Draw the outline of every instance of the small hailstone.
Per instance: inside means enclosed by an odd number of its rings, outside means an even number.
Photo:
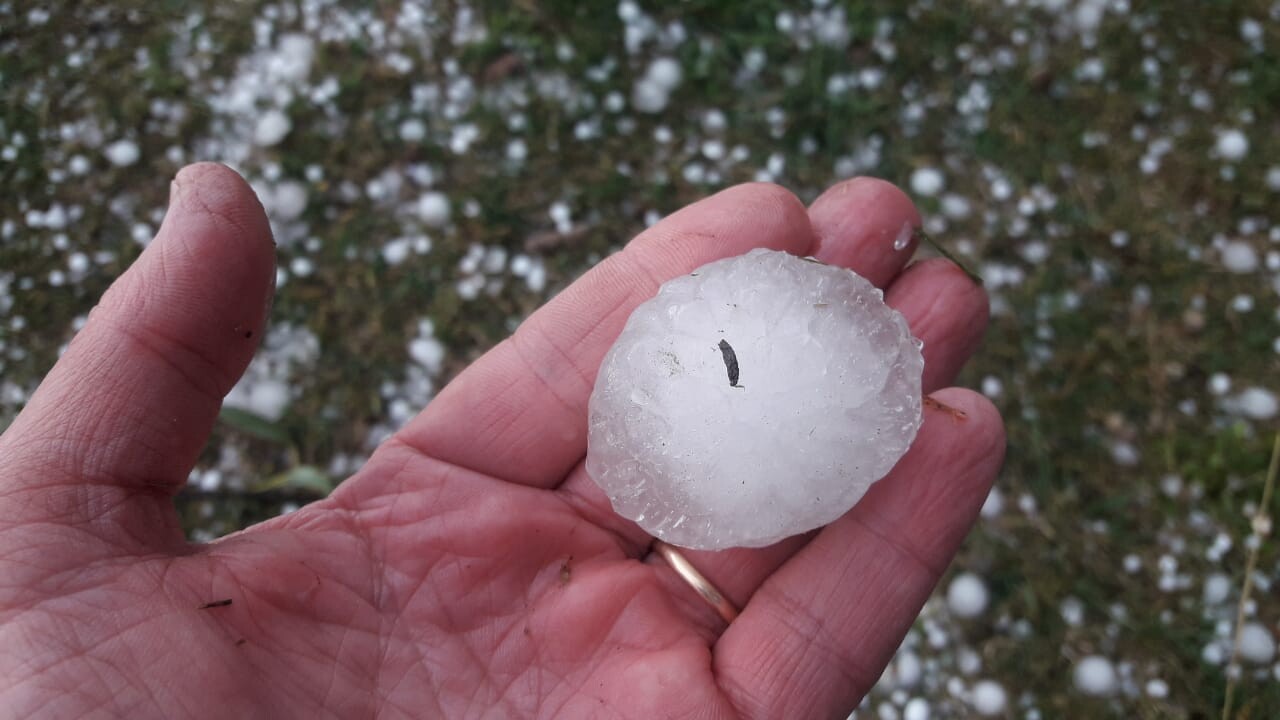
[[[988,519],[993,519],[999,517],[1004,508],[1004,500],[1003,495],[998,488],[993,486],[990,491],[980,510],[981,517]]]
[[[1276,192],[1280,192],[1280,166],[1272,166],[1267,170],[1265,181],[1268,188],[1269,189]]]
[[[407,238],[398,238],[389,242],[383,246],[381,253],[386,263],[390,265],[397,265],[404,261],[408,256],[411,250],[412,241]]]
[[[1210,393],[1219,396],[1224,395],[1231,390],[1231,380],[1229,376],[1221,372],[1215,372],[1209,377],[1208,388]]]
[[[934,196],[943,189],[945,182],[942,173],[935,168],[929,167],[915,169],[910,178],[910,187],[916,194],[924,196]]]
[[[302,277],[309,277],[314,271],[314,264],[308,257],[295,257],[290,263],[290,270],[295,276]]]
[[[545,289],[547,277],[545,266],[541,260],[537,260],[531,267],[525,277],[526,285],[532,292],[541,292]]]
[[[68,259],[68,268],[71,273],[75,275],[80,275],[84,273],[89,269],[90,263],[88,256],[83,253],[77,252],[71,254]]]
[[[438,373],[443,363],[445,356],[445,348],[439,340],[429,337],[419,337],[411,341],[409,347],[409,353],[413,360],[432,373]]]
[[[124,167],[132,165],[137,162],[140,156],[140,150],[137,144],[130,140],[118,140],[108,145],[103,152],[108,161],[114,165],[120,167]]]
[[[902,716],[903,720],[930,720],[931,714],[931,709],[929,703],[923,698],[917,697],[909,700],[904,707]]]
[[[1253,272],[1257,269],[1259,262],[1258,255],[1251,244],[1241,241],[1232,241],[1225,244],[1220,251],[1222,264],[1228,270],[1235,273],[1248,273]]]
[[[247,397],[244,401],[243,408],[274,422],[281,418],[290,401],[289,387],[284,381],[273,379],[264,379],[253,382],[248,389]]]
[[[1280,409],[1280,402],[1274,393],[1259,387],[1248,387],[1234,398],[1234,404],[1242,415],[1252,420],[1267,420],[1275,417]]]
[[[496,274],[502,272],[506,267],[508,254],[505,248],[499,246],[495,246],[487,250],[482,262],[481,268],[485,273],[492,274]]]
[[[1239,161],[1247,154],[1249,147],[1249,140],[1242,131],[1233,128],[1218,133],[1215,148],[1216,154],[1223,159],[1230,161]]]
[[[606,491],[616,511],[667,542],[700,549],[763,546],[833,521],[855,504],[871,484],[887,473],[911,444],[920,425],[922,356],[902,317],[883,303],[883,293],[854,272],[759,248],[743,256],[720,260],[662,285],[657,296],[636,309],[602,363],[589,406],[588,473]]]
[[[1128,467],[1136,465],[1141,461],[1141,454],[1133,444],[1126,441],[1117,441],[1112,444],[1111,451],[1113,459],[1117,464]]]
[[[1254,664],[1269,664],[1276,656],[1276,642],[1275,637],[1271,630],[1259,622],[1247,622],[1240,629],[1238,652],[1241,658]]]
[[[975,674],[981,669],[982,665],[981,657],[977,652],[970,648],[966,647],[962,647],[957,650],[956,659],[956,666],[962,674],[969,675]]]
[[[660,57],[653,60],[647,68],[645,73],[632,88],[632,103],[636,110],[646,113],[659,113],[667,106],[670,93],[678,86],[682,78],[682,70],[679,62],[671,58]]]
[[[948,586],[946,597],[948,606],[952,613],[962,618],[973,618],[983,614],[989,602],[989,595],[985,584],[981,578],[972,573],[965,572],[957,575]]]
[[[993,680],[981,680],[974,684],[971,694],[971,703],[975,711],[981,716],[999,716],[1004,714],[1008,703],[1007,694],[1003,686]]]
[[[1245,18],[1240,21],[1239,30],[1241,38],[1247,42],[1254,43],[1262,40],[1264,31],[1261,23],[1252,18]]]
[[[1220,573],[1214,573],[1205,578],[1203,592],[1203,597],[1205,605],[1216,605],[1225,602],[1229,596],[1231,588],[1231,580],[1227,575]]]
[[[1084,606],[1082,601],[1074,597],[1067,597],[1062,602],[1060,606],[1060,613],[1065,623],[1070,626],[1077,627],[1083,624],[1084,618]]]
[[[422,222],[431,227],[442,227],[448,223],[451,215],[449,200],[447,196],[440,192],[433,191],[425,193],[418,199],[415,209],[417,216]]]
[[[957,220],[967,218],[971,212],[971,205],[968,199],[964,196],[952,193],[948,193],[941,198],[941,210],[948,218]]]
[[[308,197],[307,189],[303,184],[295,181],[285,181],[276,186],[272,195],[271,209],[275,218],[284,221],[296,220],[306,208]]]
[[[558,232],[567,233],[572,230],[572,213],[571,209],[567,203],[563,201],[556,201],[548,208],[548,214],[556,227]]]
[[[923,668],[920,659],[913,651],[901,651],[894,660],[892,666],[895,676],[897,687],[904,688],[911,688],[920,683],[923,675]]]
[[[655,114],[661,112],[667,107],[669,93],[656,83],[645,78],[643,78],[633,86],[631,101],[634,109],[642,113]]]
[[[418,142],[422,140],[426,137],[426,126],[422,120],[415,118],[411,118],[403,121],[399,126],[398,130],[400,138],[406,142]]]
[[[1145,691],[1148,696],[1157,699],[1162,699],[1167,697],[1169,692],[1169,685],[1163,680],[1156,678],[1148,681],[1145,686]]]
[[[291,121],[285,113],[277,109],[273,109],[265,112],[259,117],[254,129],[253,137],[256,144],[265,147],[273,146],[281,142],[291,129]]]
[[[682,70],[679,62],[671,58],[662,57],[654,59],[647,69],[646,76],[667,91],[674,89],[682,80]]]
[[[1076,665],[1073,674],[1074,685],[1080,691],[1088,695],[1101,697],[1110,695],[1115,691],[1117,684],[1117,676],[1113,665],[1107,658],[1096,655],[1083,657]]]

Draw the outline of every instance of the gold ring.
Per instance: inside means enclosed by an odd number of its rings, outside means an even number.
[[[653,550],[661,556],[673,570],[695,590],[708,604],[712,606],[727,623],[731,623],[738,615],[738,611],[712,583],[708,580],[674,547],[660,540],[654,540]]]

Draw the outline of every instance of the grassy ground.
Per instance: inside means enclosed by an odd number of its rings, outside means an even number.
[[[229,160],[266,194],[280,244],[281,283],[268,345],[254,371],[261,386],[288,388],[287,404],[242,400],[220,427],[178,503],[195,539],[217,536],[312,499],[357,464],[386,432],[553,293],[654,218],[730,183],[770,178],[809,198],[841,176],[873,173],[914,189],[933,236],[988,280],[995,312],[987,343],[962,380],[994,397],[1008,420],[1010,455],[994,497],[956,566],[982,578],[991,602],[976,619],[956,618],[939,595],[904,649],[925,665],[919,683],[881,682],[862,713],[885,716],[921,696],[937,717],[969,716],[974,684],[993,679],[1007,694],[1006,714],[1018,717],[1218,717],[1229,675],[1238,672],[1237,718],[1280,715],[1280,668],[1274,661],[1231,670],[1215,650],[1229,633],[1276,419],[1247,387],[1275,393],[1280,362],[1280,220],[1274,210],[1280,197],[1280,5],[1260,1],[1145,7],[1139,3],[872,2],[784,11],[779,3],[690,1],[657,8],[536,0],[470,6],[387,1],[352,14],[315,3],[181,4],[119,1],[107,3],[0,4],[0,428],[9,421],[107,284],[127,266],[162,216],[169,177],[194,159]],[[1271,539],[1262,543],[1251,615],[1275,636],[1280,622],[1280,558]],[[658,113],[636,112],[632,95],[657,57],[675,59],[682,77]],[[1092,698],[1073,683],[1073,668],[1086,655],[1106,656],[1119,676],[1114,692]],[[292,127],[277,143],[251,140],[268,112],[279,109]],[[452,214],[443,228],[416,203],[433,190],[445,194]],[[289,34],[311,37],[312,58],[297,71],[279,64],[298,55]],[[1221,573],[1231,581],[1226,599],[1205,594]],[[410,357],[414,338],[444,355]],[[302,209],[280,189],[304,191]],[[944,185],[928,194],[932,170]]]

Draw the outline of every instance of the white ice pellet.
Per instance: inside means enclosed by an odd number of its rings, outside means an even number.
[[[89,269],[90,263],[88,256],[81,252],[71,253],[68,259],[68,269],[74,275],[80,275],[84,273]]]
[[[1130,467],[1138,464],[1141,459],[1141,455],[1138,449],[1131,443],[1127,441],[1115,441],[1111,447],[1111,452],[1113,460],[1118,464],[1123,466]]]
[[[962,674],[969,675],[975,674],[982,669],[982,662],[981,657],[974,649],[967,647],[960,647],[956,653],[956,667]]]
[[[431,227],[442,227],[448,223],[451,215],[449,199],[444,193],[432,191],[420,196],[415,205],[415,211],[418,217],[422,222]]]
[[[288,221],[296,220],[306,208],[308,200],[308,192],[306,186],[296,181],[285,181],[278,184],[271,193],[271,207],[273,219]]]
[[[902,715],[903,720],[930,720],[931,714],[931,709],[928,701],[923,698],[917,697],[909,700],[904,707]]]
[[[949,193],[942,196],[941,201],[941,209],[944,215],[951,219],[957,220],[967,218],[971,212],[971,203],[966,197],[953,193]]]
[[[919,684],[923,675],[923,668],[920,658],[912,651],[901,651],[896,657],[891,667],[893,671],[897,686],[901,688],[912,688]]]
[[[1082,601],[1075,597],[1066,597],[1060,605],[1060,613],[1064,621],[1068,626],[1077,627],[1083,624],[1084,618],[1084,606]]]
[[[1004,714],[1008,703],[1007,694],[1003,686],[992,680],[981,680],[974,684],[971,693],[971,705],[978,714],[984,716],[999,716]]]
[[[1268,420],[1276,416],[1280,408],[1280,401],[1274,393],[1261,387],[1249,387],[1242,391],[1234,398],[1232,403],[1241,415],[1254,420]]]
[[[1137,554],[1127,554],[1122,561],[1122,566],[1126,573],[1132,574],[1136,573],[1142,568],[1142,560]]]
[[[111,143],[102,152],[109,162],[118,167],[130,166],[137,162],[140,157],[140,150],[138,144],[130,140],[124,139]]]
[[[682,77],[682,70],[679,62],[671,58],[660,57],[651,61],[644,74],[634,85],[632,91],[632,105],[638,111],[646,113],[658,113],[666,108],[670,93],[680,84]]]
[[[525,277],[526,285],[532,292],[542,292],[545,288],[547,276],[545,266],[541,260],[537,260],[529,270]]]
[[[980,510],[981,517],[988,519],[993,519],[999,517],[1004,508],[1004,497],[1000,490],[996,487],[992,487]]]
[[[682,70],[679,62],[671,58],[661,57],[653,60],[647,68],[646,75],[661,87],[669,91],[673,89],[682,81]]]
[[[1269,190],[1277,192],[1280,192],[1280,166],[1272,166],[1267,171],[1265,178],[1265,182]]]
[[[1220,372],[1211,373],[1208,383],[1208,389],[1211,394],[1221,396],[1230,391],[1232,384],[1231,379],[1227,374]]]
[[[914,193],[924,196],[934,196],[943,189],[945,182],[943,174],[934,167],[925,167],[914,170],[910,177],[910,187]]]
[[[1215,151],[1217,156],[1232,162],[1241,160],[1247,154],[1249,147],[1249,142],[1247,137],[1241,130],[1232,128],[1218,132],[1215,144]]]
[[[288,385],[283,380],[271,379],[263,379],[252,383],[249,389],[246,409],[266,419],[274,422],[281,418],[290,401],[290,393]]]
[[[445,357],[445,348],[439,340],[431,337],[419,337],[411,341],[409,347],[409,353],[412,359],[433,374],[439,372]]]
[[[1255,664],[1268,664],[1274,659],[1276,652],[1276,645],[1275,636],[1269,628],[1258,622],[1248,622],[1241,627],[1239,637],[1238,654],[1242,659]]]
[[[397,265],[404,261],[408,256],[411,250],[411,240],[407,238],[397,238],[385,244],[381,251],[382,256],[386,263],[390,265]]]
[[[1253,18],[1245,18],[1240,21],[1239,28],[1240,35],[1246,42],[1255,43],[1261,41],[1264,34],[1264,30],[1262,24]]]
[[[642,78],[633,87],[631,98],[632,106],[639,112],[653,114],[663,111],[667,105],[669,93],[656,83],[646,78]]]
[[[1248,243],[1239,240],[1227,242],[1220,250],[1222,264],[1228,270],[1235,273],[1250,273],[1257,269],[1259,262],[1258,256],[1253,246]]]
[[[1074,686],[1080,691],[1090,696],[1109,696],[1117,689],[1117,678],[1114,666],[1107,658],[1097,655],[1091,655],[1083,658],[1076,664],[1073,675]]]
[[[398,129],[399,137],[406,142],[418,142],[422,140],[426,137],[426,125],[422,120],[415,118],[410,118],[401,122]]]
[[[1231,580],[1227,575],[1220,573],[1212,573],[1204,579],[1203,597],[1205,605],[1216,605],[1225,602],[1229,596],[1231,588]]]
[[[983,580],[974,573],[964,572],[957,575],[949,584],[946,595],[947,604],[952,613],[959,617],[966,618],[973,618],[982,614],[985,610],[989,601],[989,596],[987,588]]]
[[[506,155],[508,159],[513,162],[521,162],[526,159],[528,152],[527,143],[522,139],[516,138],[508,142],[506,149]]]
[[[290,119],[282,110],[272,109],[263,113],[258,119],[254,127],[253,138],[257,145],[265,147],[273,146],[281,142],[290,131],[292,127]]]

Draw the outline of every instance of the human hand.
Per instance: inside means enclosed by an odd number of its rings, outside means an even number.
[[[929,260],[901,270],[912,250],[892,248],[904,224],[920,222],[907,197],[886,183],[861,178],[832,187],[807,210],[785,190],[761,184],[731,188],[666,218],[561,293],[454,381],[327,499],[207,545],[187,544],[172,505],[213,425],[223,397],[243,371],[261,335],[272,287],[274,250],[265,216],[246,183],[226,168],[204,163],[178,174],[168,215],[154,242],[110,290],[0,442],[0,704],[16,716],[519,717],[725,718],[842,717],[877,679],[975,518],[1003,456],[1003,430],[997,411],[972,391],[945,387],[978,344],[987,317],[986,298],[954,264]],[[684,554],[743,611],[728,625],[651,550],[652,538],[616,513],[584,471],[586,407],[598,365],[630,313],[666,279],[761,245],[853,268],[880,286],[925,344],[924,390],[966,417],[930,408],[912,450],[851,512],[824,529],[765,548]]]

